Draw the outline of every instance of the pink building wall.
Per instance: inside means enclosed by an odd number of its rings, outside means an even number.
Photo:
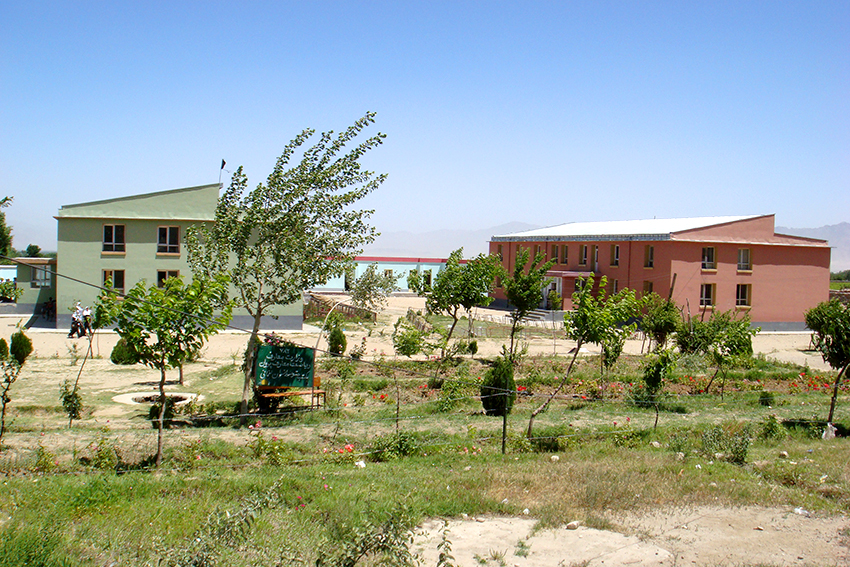
[[[490,242],[490,254],[496,254],[501,245],[504,266],[512,272],[518,247],[530,248],[532,256],[539,245],[549,259],[553,245],[569,247],[567,265],[557,263],[552,269],[553,276],[559,271],[565,310],[573,308],[570,297],[574,289],[576,273],[593,272],[597,283],[602,276],[607,276],[609,293],[616,279],[619,289],[630,288],[642,293],[646,281],[652,283],[652,291],[664,297],[668,296],[675,275],[672,299],[693,316],[709,316],[712,309],[748,313],[754,323],[776,323],[765,328],[800,328],[807,310],[828,299],[830,249],[825,241],[774,234],[774,215],[766,215],[761,217],[711,226],[706,228],[672,233],[669,240],[521,241]],[[700,306],[701,284],[714,284],[715,305],[706,309]],[[738,284],[750,285],[750,306],[736,306],[736,293]],[[716,269],[702,269],[702,251],[705,246],[715,248]],[[750,250],[752,270],[738,270],[738,251],[742,247]],[[644,267],[645,246],[652,246],[654,251],[653,268]],[[588,265],[578,264],[580,245],[588,246]],[[611,266],[611,245],[619,245],[619,266]],[[505,301],[503,289],[496,287],[493,296]],[[593,247],[599,247],[598,266],[593,263]]]

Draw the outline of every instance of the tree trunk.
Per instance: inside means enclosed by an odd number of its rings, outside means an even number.
[[[838,394],[841,378],[845,375],[850,364],[844,366],[837,376],[834,385],[833,390],[833,394],[831,399],[830,408],[827,420],[828,424],[832,422]]]
[[[254,316],[254,321],[251,334],[248,343],[246,358],[246,364],[244,374],[244,380],[241,404],[240,407],[240,424],[244,426],[248,420],[248,400],[252,393],[252,384],[254,357],[254,346],[258,336],[261,319],[261,311],[258,310]]]
[[[564,387],[567,379],[570,375],[583,342],[579,341],[566,373],[565,374],[557,388],[553,391],[542,405],[532,412],[526,433],[526,438],[531,438],[533,423],[536,416],[543,411],[544,411],[551,401]]]
[[[182,363],[178,366],[179,376],[179,384],[181,387],[184,386],[184,378],[183,365]]]
[[[166,373],[164,364],[160,367],[161,375],[159,386],[159,398],[160,408],[159,417],[157,423],[157,430],[158,434],[157,443],[157,451],[155,461],[156,468],[159,468],[162,460],[163,446],[163,426],[166,409],[167,401],[164,388],[166,380]]]

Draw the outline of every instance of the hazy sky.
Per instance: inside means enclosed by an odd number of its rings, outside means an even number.
[[[287,141],[304,128],[340,131],[369,110],[378,112],[375,128],[387,134],[386,143],[368,156],[367,166],[390,177],[364,205],[377,210],[372,222],[382,231],[488,227],[515,220],[546,226],[574,221],[776,213],[778,226],[813,227],[850,220],[850,1],[764,2],[424,2],[88,2],[3,2],[0,12],[0,195],[14,195],[14,205],[5,211],[19,249],[32,242],[55,251],[57,210],[61,205],[217,182],[222,157],[231,171],[243,164],[252,186],[265,179]]]

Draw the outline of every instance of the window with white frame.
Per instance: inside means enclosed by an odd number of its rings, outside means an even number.
[[[31,276],[31,287],[37,288],[40,287],[50,287],[51,283],[51,275],[49,269],[45,266],[31,266],[32,273]]]
[[[741,307],[747,307],[751,306],[751,284],[737,284],[736,289],[736,306]]]
[[[557,264],[559,257],[559,246],[557,245],[552,245],[551,248],[551,252],[550,259],[553,259]]]
[[[560,264],[565,265],[569,264],[568,263],[568,245],[564,244],[562,247],[561,252],[561,259]]]
[[[611,245],[610,250],[610,266],[615,267],[619,266],[619,259],[620,249],[619,245]]]
[[[749,248],[738,249],[737,270],[742,271],[752,271],[751,253]]]
[[[704,270],[713,270],[717,268],[716,259],[716,249],[713,247],[702,247],[702,255],[701,268]]]
[[[700,289],[700,306],[706,307],[714,306],[715,302],[715,284],[701,284]]]
[[[618,293],[619,289],[618,280],[614,278],[612,288],[612,293],[614,294]]]
[[[158,226],[157,253],[164,254],[180,254],[179,231],[179,227],[175,226]]]
[[[125,253],[125,225],[119,224],[104,224],[103,229],[102,252],[113,253]]]
[[[580,245],[579,252],[579,265],[583,266],[587,266],[588,249],[588,245]]]

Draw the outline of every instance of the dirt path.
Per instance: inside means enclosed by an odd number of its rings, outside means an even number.
[[[733,509],[698,507],[678,510],[665,509],[639,516],[610,517],[611,521],[622,527],[623,534],[585,527],[536,530],[534,519],[491,517],[463,519],[449,522],[446,532],[456,564],[462,566],[499,565],[499,559],[509,566],[566,567],[577,565],[599,567],[629,565],[640,566],[672,566],[676,565],[719,566],[789,565],[800,566],[850,566],[850,550],[847,546],[850,521],[845,517],[819,518],[797,513],[790,509],[748,508]],[[443,522],[433,520],[423,525],[415,540],[414,548],[422,554],[426,565],[434,565],[437,559],[436,548],[442,538]]]

